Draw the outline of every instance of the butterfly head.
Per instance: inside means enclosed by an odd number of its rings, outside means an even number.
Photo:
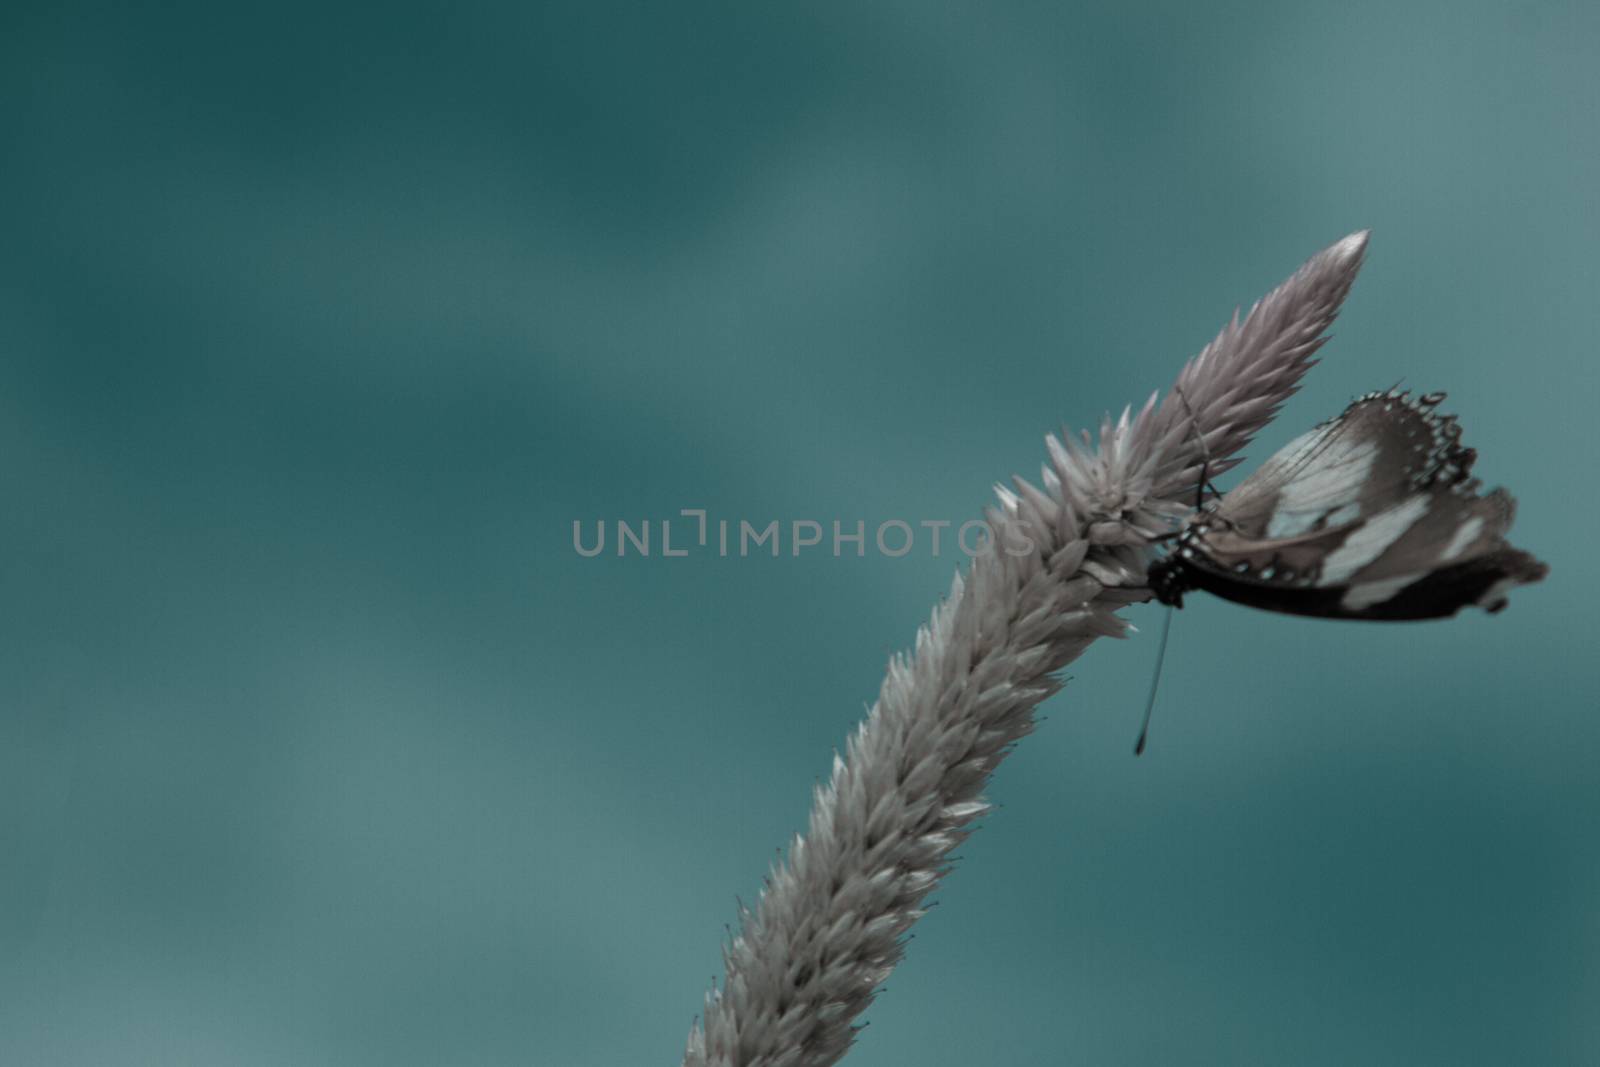
[[[1177,608],[1182,608],[1183,594],[1194,586],[1187,578],[1185,569],[1176,555],[1170,555],[1154,561],[1147,570],[1147,585],[1155,599],[1164,604]]]

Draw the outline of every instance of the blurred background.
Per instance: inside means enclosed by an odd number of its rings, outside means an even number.
[[[1356,3],[1337,4],[279,5],[8,5],[0,27],[0,964],[0,1060],[10,1064],[675,1065],[732,918],[808,811],[810,791],[961,562],[955,553],[660,558],[574,552],[572,522],[666,520],[691,507],[731,520],[967,520],[1009,473],[1037,474],[1044,433],[1162,389],[1228,317],[1347,231],[1374,228],[1368,264],[1306,388],[1250,450],[1247,466],[1362,392],[1395,383],[1449,391],[1487,483],[1511,486],[1522,508],[1514,539],[1553,567],[1499,616],[1385,627],[1275,617],[1197,596],[1177,619],[1149,755],[1130,756],[1155,651],[1147,637],[1092,646],[992,787],[1001,809],[967,845],[848,1064],[1594,1064],[1600,1053],[1600,685],[1594,669],[1597,217],[1600,8],[1574,3]]]

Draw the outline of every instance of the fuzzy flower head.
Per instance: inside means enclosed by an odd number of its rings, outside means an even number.
[[[1156,404],[1156,394],[1152,394],[1136,420],[1131,420],[1131,406],[1114,423],[1108,415],[1101,426],[1097,450],[1087,429],[1078,438],[1064,427],[1060,436],[1048,435],[1045,440],[1050,460],[1041,470],[1047,488],[1064,500],[1087,527],[1091,543],[1112,545],[1148,542],[1169,528],[1189,510],[1184,504],[1154,494],[1159,467],[1149,434],[1133,432],[1147,424]]]

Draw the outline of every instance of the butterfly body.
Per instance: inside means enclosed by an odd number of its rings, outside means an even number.
[[[1456,420],[1433,411],[1443,393],[1411,398],[1409,393],[1372,393],[1281,449],[1240,485],[1188,519],[1178,533],[1172,552],[1149,568],[1149,587],[1160,601],[1181,607],[1183,594],[1195,588],[1250,606],[1286,614],[1368,620],[1403,620],[1445,617],[1473,604],[1494,612],[1504,606],[1508,588],[1544,578],[1546,566],[1503,540],[1514,515],[1514,500],[1500,489],[1481,496],[1470,472],[1476,454],[1460,444]]]

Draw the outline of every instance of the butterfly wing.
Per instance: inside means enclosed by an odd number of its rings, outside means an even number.
[[[1543,578],[1545,565],[1505,543],[1515,503],[1500,489],[1482,497],[1469,473],[1476,454],[1459,444],[1460,430],[1453,418],[1434,413],[1440,393],[1416,399],[1391,392],[1364,396],[1339,415],[1285,446],[1209,512],[1192,519],[1177,550],[1191,584],[1237,601],[1279,612],[1345,618],[1425,618],[1449,615],[1473,602],[1496,611],[1510,586]]]
[[[1215,513],[1221,524],[1246,537],[1258,539],[1292,538],[1317,530],[1346,525],[1404,502],[1418,488],[1464,480],[1476,455],[1459,444],[1460,429],[1453,417],[1436,415],[1432,409],[1443,394],[1430,394],[1418,401],[1393,392],[1369,394],[1352,403],[1342,414],[1321,424],[1283,447],[1221,501]]]

